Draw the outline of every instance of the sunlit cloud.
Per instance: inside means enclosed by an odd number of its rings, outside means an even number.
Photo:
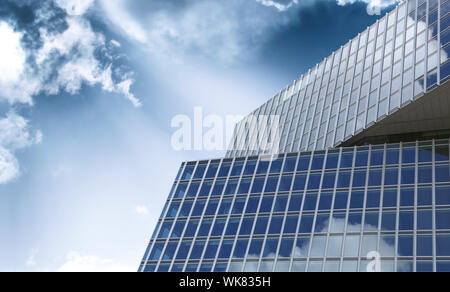
[[[98,256],[88,255],[84,255],[78,252],[73,251],[68,253],[66,257],[66,261],[57,269],[57,272],[135,272],[136,268],[134,267],[123,265],[113,260],[109,259],[102,258]]]

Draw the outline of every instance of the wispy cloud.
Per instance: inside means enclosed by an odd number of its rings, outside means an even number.
[[[88,255],[84,255],[78,252],[73,251],[68,253],[66,257],[66,261],[57,269],[57,272],[136,272],[136,267],[129,266],[121,264],[111,259],[102,258],[98,256]]]
[[[135,213],[143,217],[147,217],[149,214],[150,213],[148,207],[143,205],[139,205],[141,206],[136,206],[134,210]]]
[[[260,3],[265,6],[272,7],[273,7],[280,11],[280,12],[285,11],[293,6],[298,4],[298,0],[292,0],[284,1],[266,0],[255,0],[259,3]]]
[[[336,0],[338,4],[342,6],[354,4],[359,2],[367,4],[367,13],[370,15],[380,14],[382,10],[390,7],[399,3],[403,1],[404,0]]]

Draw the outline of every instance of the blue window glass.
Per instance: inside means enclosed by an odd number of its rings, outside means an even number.
[[[166,217],[169,218],[175,218],[177,216],[179,208],[180,208],[180,202],[173,202],[168,210]]]
[[[391,185],[396,185],[398,184],[398,180],[399,174],[398,168],[387,168],[385,172],[385,181],[384,183],[386,186]]]
[[[307,176],[305,175],[296,175],[294,182],[293,189],[295,191],[303,191],[305,189],[306,181]]]
[[[183,260],[187,259],[187,257],[189,253],[192,243],[191,241],[183,241],[180,245],[176,258],[176,260]]]
[[[178,186],[178,187],[175,193],[174,198],[183,198],[185,195],[188,185],[188,183],[180,183]]]
[[[293,176],[282,176],[280,183],[279,190],[279,192],[285,192],[290,191],[293,178]]]
[[[283,171],[286,172],[294,172],[296,167],[297,159],[296,157],[290,157],[292,158],[287,158],[285,162],[284,169]]]
[[[450,256],[450,235],[437,235],[436,238],[436,254],[438,257],[445,256]]]
[[[400,235],[398,238],[398,252],[399,256],[405,256],[412,257],[414,253],[414,241],[412,236],[406,235]]]
[[[324,189],[330,189],[334,188],[336,179],[336,173],[334,172],[330,172],[332,173],[325,173],[323,178],[322,187]]]
[[[350,185],[351,176],[351,172],[347,172],[349,171],[345,172],[340,172],[339,174],[337,187],[340,188],[348,188]]]
[[[444,209],[442,210],[436,210],[436,228],[439,230],[445,230],[450,229],[450,209]]]
[[[227,186],[225,190],[224,195],[234,195],[236,193],[238,182],[238,180],[229,180],[227,184]]]
[[[164,222],[162,225],[161,229],[159,233],[158,238],[168,238],[170,231],[172,227],[173,223],[174,222],[170,221],[168,222]]]
[[[301,219],[299,229],[299,233],[311,233],[313,225],[314,217],[313,215],[303,215]]]
[[[439,205],[449,205],[450,203],[450,187],[436,187],[436,204]]]
[[[386,164],[389,165],[394,165],[399,164],[399,156],[400,152],[399,149],[388,149],[386,155]]]
[[[203,263],[200,267],[199,272],[207,273],[211,272],[212,268],[212,264],[210,263]]]
[[[450,166],[446,165],[438,165],[440,166],[436,166],[436,182],[440,183],[441,182],[450,182]]]
[[[441,74],[441,81],[447,80],[450,75],[450,63],[448,62],[443,65],[442,64],[440,68]],[[446,34],[446,37],[447,41],[450,36],[448,30]],[[449,48],[449,46],[447,46],[446,49],[447,51]]]
[[[186,272],[197,272],[198,266],[198,264],[187,264],[185,271]]]
[[[334,208],[335,209],[347,209],[348,197],[348,193],[346,192],[340,192],[336,193]]]
[[[261,254],[262,249],[263,241],[262,239],[253,239],[250,245],[250,247],[248,253],[248,257],[251,258],[259,258]]]
[[[315,155],[312,162],[311,170],[321,170],[323,168],[324,162],[324,155]]]
[[[350,208],[353,209],[362,209],[364,206],[364,192],[353,192],[351,193]]]
[[[216,256],[218,250],[219,244],[220,241],[216,240],[214,240],[209,242],[205,251],[204,258],[207,259],[214,259]]]
[[[365,152],[357,152],[356,156],[356,160],[355,165],[357,167],[364,167],[368,165],[368,152],[364,151]]]
[[[289,212],[300,211],[303,199],[303,197],[304,196],[295,194],[296,195],[292,195],[290,201],[288,210]]]
[[[236,245],[233,254],[233,258],[241,259],[245,258],[246,253],[247,251],[248,243],[249,243],[248,239],[243,239],[245,240],[238,240],[236,243]]]
[[[416,161],[416,148],[404,148],[402,152],[402,158],[403,164],[411,163],[415,163]]]
[[[410,207],[414,206],[415,198],[415,194],[414,189],[401,189],[400,202],[400,206],[403,207]]]
[[[447,161],[449,160],[449,146],[436,146],[435,151],[435,158],[436,162]]]
[[[396,223],[396,214],[397,213],[393,212],[384,211],[382,214],[382,231],[395,231]]]
[[[318,174],[310,174],[309,178],[308,187],[309,190],[315,190],[320,188],[321,179],[321,175],[320,173]]]
[[[239,234],[242,235],[250,235],[252,231],[255,218],[251,217],[249,218],[247,217],[243,219],[241,227]]]
[[[273,258],[276,256],[279,240],[280,239],[267,239],[263,254],[263,258]]]
[[[255,230],[254,234],[261,235],[261,234],[265,234],[266,232],[269,219],[268,217],[258,217],[257,222],[256,220]]]
[[[367,232],[374,231],[378,231],[379,221],[379,213],[378,211],[376,212],[366,212],[365,217],[365,227],[364,225],[365,230],[363,231]]]
[[[267,179],[267,183],[265,188],[265,192],[267,193],[276,192],[279,178],[278,176],[276,177],[270,177]]]
[[[450,261],[437,261],[436,266],[436,271],[439,272],[450,272]]]
[[[370,170],[369,175],[369,186],[380,186],[382,182],[382,170]]]
[[[308,194],[305,196],[305,200],[303,208],[304,211],[312,211],[316,210],[317,203],[318,197],[318,195],[316,194]]]
[[[235,163],[230,174],[230,176],[240,176],[242,172],[244,164],[244,162],[240,161],[239,162],[235,162]]]
[[[403,231],[409,231],[414,229],[414,212],[412,211],[401,211],[399,217],[399,229]]]
[[[294,242],[294,239],[292,238],[285,238],[281,240],[280,248],[278,254],[279,257],[282,258],[290,258],[292,254]]]
[[[208,181],[203,183],[199,193],[199,197],[208,197],[211,190],[212,186],[213,183],[210,181]]]
[[[371,166],[376,166],[383,165],[384,157],[384,151],[382,150],[373,150],[371,154]]]
[[[227,226],[225,234],[227,236],[232,236],[237,234],[237,231],[239,227],[240,222],[240,218],[231,218],[228,223]]]
[[[204,174],[206,170],[207,165],[205,164],[198,166],[196,171],[194,175],[194,179],[199,179],[203,178]]]
[[[216,181],[216,182],[212,191],[211,195],[214,196],[218,196],[222,195],[223,190],[225,185],[225,181]]]
[[[221,259],[227,259],[230,257],[234,242],[235,241],[229,240],[224,240],[222,243],[219,253],[218,257]]]
[[[169,271],[170,265],[168,264],[160,264],[160,266],[158,268],[158,272],[167,272]]]
[[[171,238],[180,238],[182,235],[184,230],[185,224],[186,226],[186,221],[182,220],[183,221],[178,220],[173,229],[171,236]]]
[[[332,205],[333,194],[331,193],[323,193],[320,195],[319,206],[319,210],[330,210]]]
[[[187,197],[189,198],[193,198],[196,197],[198,190],[200,186],[200,183],[191,183],[191,184],[187,193]]]
[[[415,168],[402,168],[401,174],[402,172],[402,179],[401,177],[402,184],[414,184],[415,182]]]
[[[245,213],[248,214],[253,214],[257,212],[259,206],[260,198],[261,197],[250,197],[247,205]]]
[[[419,162],[432,162],[433,156],[433,148],[431,147],[422,147],[424,148],[420,148],[419,151],[418,156],[419,154]]]
[[[223,163],[219,171],[218,177],[228,177],[229,172],[231,167],[231,163]]]
[[[276,216],[272,217],[269,228],[269,234],[273,235],[276,234],[280,234],[283,222],[284,217],[280,216]]]
[[[429,257],[433,256],[433,239],[431,235],[418,235],[417,238],[417,256],[422,257]]]
[[[341,168],[351,168],[353,165],[353,156],[354,156],[353,152],[349,153],[343,153],[341,157]]]
[[[224,229],[226,221],[225,219],[217,219],[215,222],[212,232],[211,236],[222,236]]]
[[[380,202],[381,194],[379,190],[369,190],[367,194],[367,198],[366,207],[369,208],[379,208],[380,206]]]
[[[432,205],[432,189],[430,188],[419,188],[418,191],[418,205],[421,206],[428,206]]]
[[[242,179],[239,186],[238,193],[239,194],[247,194],[249,191],[251,183],[251,179]]]
[[[348,221],[347,232],[360,232],[361,230],[362,217],[362,213],[352,213],[354,212],[350,213],[348,217]]]
[[[268,172],[269,164],[269,162],[267,161],[259,161],[259,162],[256,174],[260,175],[265,174]]]
[[[190,180],[192,177],[195,167],[195,165],[191,165],[186,167],[181,179],[182,180]]]
[[[274,196],[267,196],[263,197],[261,205],[259,212],[262,213],[268,213],[272,211],[272,208],[274,200]]]
[[[418,210],[417,215],[417,226],[418,230],[431,230],[432,228],[432,216],[433,218],[432,211],[430,210]]]
[[[242,214],[244,210],[246,199],[244,198],[239,198],[235,200],[232,210],[232,214]]]
[[[310,243],[310,239],[308,238],[303,238],[301,237],[297,239],[296,246],[295,256],[304,258],[307,257],[309,249]]]
[[[433,272],[433,262],[431,261],[418,261],[416,264],[416,271],[419,273],[429,273]]]
[[[330,214],[321,214],[317,215],[315,226],[315,229],[314,229],[316,233],[324,233],[328,231],[329,222]]]
[[[309,168],[310,161],[311,157],[309,156],[301,156],[299,159],[298,165],[297,167],[297,171],[307,171]]]
[[[428,167],[428,166],[426,167],[419,167],[418,174],[418,183],[432,183],[432,167]]]
[[[249,161],[248,160],[244,170],[244,175],[253,175],[255,171],[257,162],[258,161],[252,160]]]
[[[265,179],[263,178],[257,178],[255,179],[253,184],[251,193],[262,193],[263,187],[264,187]]]
[[[192,249],[191,256],[190,254],[190,259],[200,259],[204,250],[206,243],[205,241],[196,241]]]
[[[336,169],[338,164],[339,156],[338,154],[329,154],[327,158],[326,167],[326,169]]]
[[[298,216],[288,216],[287,215],[286,220],[283,233],[286,234],[292,234],[296,233],[298,220]]]
[[[208,166],[208,170],[205,177],[208,178],[214,178],[216,176],[218,168],[219,168],[219,165],[214,163],[212,164],[210,164],[209,168]]]
[[[154,261],[158,261],[160,259],[162,252],[163,247],[164,249],[164,243],[156,243],[154,246],[153,250],[150,256],[150,260]]]
[[[185,232],[184,237],[194,237],[196,232],[199,225],[199,220],[191,220],[188,224],[188,225]]]
[[[272,211],[277,212],[285,212],[286,210],[288,200],[288,196],[278,196],[275,202],[274,210]]]
[[[364,187],[366,184],[366,179],[367,171],[365,170],[361,170],[363,171],[356,171],[354,172],[353,181],[353,187]]]
[[[201,224],[199,229],[198,236],[205,237],[207,237],[209,234],[213,223],[212,219],[204,219]]]
[[[178,246],[178,242],[169,242],[165,250],[164,255],[163,254],[162,260],[171,260],[174,258],[177,246]]]
[[[273,161],[272,162],[270,169],[270,173],[272,174],[276,173],[280,173],[281,171],[282,166],[283,162],[283,159],[277,159]]]
[[[210,200],[206,209],[205,215],[211,216],[216,214],[219,202],[220,201],[216,199],[214,200]]]
[[[222,263],[218,262],[218,264],[217,262],[214,268],[214,272],[217,273],[222,272],[226,272],[227,270],[227,268],[228,264],[226,263]]]
[[[230,211],[232,202],[232,199],[223,199],[220,206],[218,213],[218,215],[228,215]]]
[[[330,227],[330,233],[343,233],[345,228],[345,225],[346,215],[342,213],[333,213],[332,220]]]
[[[202,215],[206,204],[206,200],[197,200],[196,205],[195,203],[194,209],[192,213],[192,216],[200,216]]]
[[[383,207],[396,207],[397,205],[397,198],[398,198],[397,194],[397,190],[385,190],[384,192],[383,203]]]

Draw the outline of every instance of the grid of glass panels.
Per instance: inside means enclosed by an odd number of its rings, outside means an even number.
[[[252,116],[276,115],[280,117],[280,132],[279,153],[320,150],[335,147],[395,111],[447,81],[450,74],[449,56],[450,52],[450,2],[445,0],[410,0],[404,2],[304,75],[254,112]],[[264,154],[265,145],[257,145],[258,129],[249,125],[248,118],[237,124],[227,157],[235,157]]]
[[[209,272],[214,271],[366,271],[372,264],[366,257],[372,252],[379,252],[382,271],[450,271],[450,182],[449,139],[423,142],[367,146],[280,155],[270,160],[262,156],[183,163],[139,269],[146,272],[163,271]]]

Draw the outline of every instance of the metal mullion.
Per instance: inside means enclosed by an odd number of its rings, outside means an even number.
[[[432,179],[433,177],[432,184],[433,184],[432,191],[432,228],[433,248],[432,246],[433,252],[433,271],[437,273],[437,234],[436,213],[436,163],[434,158],[433,156],[432,167]]]
[[[399,253],[398,251],[400,235],[400,214],[401,192],[401,188],[403,176],[402,171],[401,172],[402,168],[401,166],[399,169],[399,174],[397,188],[397,201],[396,214],[397,212],[396,221],[396,228],[395,232],[396,234],[394,260],[394,271],[398,271],[398,261]],[[416,142],[415,165],[415,175],[416,177],[417,176],[418,170],[418,153],[419,147],[418,142]],[[417,185],[417,181],[419,181],[415,178],[415,185]],[[402,158],[402,165],[403,163],[403,156]],[[413,245],[414,247],[414,242]]]
[[[345,223],[344,232],[345,239],[348,233],[349,219],[351,207],[351,201],[353,193],[352,191],[354,172],[354,168],[353,166],[350,172],[351,174],[349,188],[348,195],[349,193],[346,211]],[[342,150],[341,152],[341,158],[338,166],[340,166],[344,152]],[[354,158],[355,156],[355,147],[353,148],[354,150]]]
[[[304,141],[303,140],[303,136],[305,133],[306,126],[308,118],[309,110],[309,108],[311,105],[312,100],[314,91],[315,80],[314,79],[311,83],[312,88],[312,92],[310,97],[309,98],[308,106],[306,107],[305,116],[305,122],[302,126],[301,139],[300,141]],[[308,74],[308,79],[307,83],[305,87],[305,97],[306,99],[307,89],[309,84],[309,80],[310,80],[312,76],[312,72],[314,69],[312,70],[310,69],[307,74]],[[301,151],[308,151],[306,147],[306,149],[301,149],[301,145],[302,143],[300,142],[299,149]],[[317,66],[316,64],[316,68],[317,70]]]
[[[351,103],[351,98],[352,94],[355,75],[356,69],[356,65],[357,55],[355,55],[355,64],[353,70],[352,68],[352,73],[350,73],[352,77],[350,82],[350,86],[347,105],[346,113],[346,117],[344,127],[343,138],[344,140],[348,140],[346,136],[347,127],[348,127],[349,114],[349,110]],[[351,48],[354,40],[353,40],[349,42],[349,54],[347,64],[347,68],[345,74],[346,75],[347,75],[351,53]],[[358,109],[356,109],[356,113],[354,119],[354,129],[356,126],[356,122]],[[357,43],[359,48],[360,39],[358,37]],[[344,90],[345,80],[347,78],[344,78],[344,83],[343,88]],[[354,132],[353,128],[351,135],[353,136]]]
[[[332,213],[330,209],[328,224],[326,239],[325,247],[323,264],[322,269],[323,272],[325,272],[325,268],[327,261],[328,248],[329,246],[330,231],[332,219],[331,215]],[[318,201],[318,206],[317,208],[319,212],[320,201],[322,197],[324,175],[326,171],[326,161],[328,157],[329,153],[329,150],[326,150],[326,152],[324,164],[322,172],[322,175],[319,188]],[[333,204],[332,207],[330,208],[333,208]]]
[[[344,80],[343,82],[341,90],[340,88],[339,99],[339,103],[338,110],[336,114],[336,120],[335,124],[333,128],[334,129],[333,136],[333,145],[337,145],[336,140],[337,129],[339,120],[339,116],[341,109],[341,103],[340,101],[342,98],[345,81],[345,76],[346,72],[342,74],[344,75]],[[334,93],[334,97],[338,96],[335,94],[337,94],[336,90],[339,77],[339,72],[341,68],[342,63],[340,62],[338,67],[338,71],[337,76],[335,82]],[[341,46],[340,51],[340,61],[342,61],[343,57],[343,46]],[[333,105],[334,103],[335,98],[333,100]]]
[[[302,112],[304,108],[305,104],[306,92],[306,86],[305,89],[302,95],[300,95],[302,90],[301,87],[299,93],[298,101],[299,103],[301,98],[301,102],[299,114],[297,120],[295,127],[294,139],[292,147],[293,152],[294,151],[300,151],[302,136],[299,137],[299,142],[297,148],[298,149],[294,149],[295,142],[297,135],[297,133],[301,133],[300,124],[302,116]],[[304,75],[302,78],[302,85],[303,87],[303,82],[306,78]]]
[[[293,144],[290,147],[290,149],[287,149],[289,137],[290,136],[289,134],[291,131],[294,124],[295,109],[298,103],[299,95],[299,93],[295,93],[291,98],[292,99],[291,103],[293,104],[293,110],[292,119],[284,126],[288,127],[288,132],[286,136],[286,140],[283,147],[282,148],[284,151],[281,152],[289,153],[293,147]],[[295,133],[293,139],[292,137],[292,141],[294,144],[295,138]],[[294,99],[295,98],[297,102],[293,103]],[[289,127],[288,125],[289,123]]]

